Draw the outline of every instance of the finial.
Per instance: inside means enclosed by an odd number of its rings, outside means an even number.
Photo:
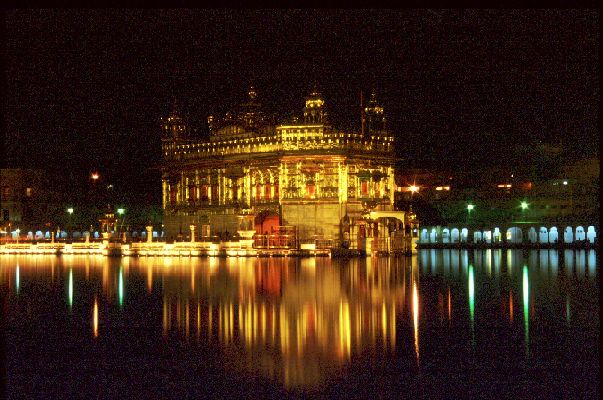
[[[257,93],[253,85],[251,85],[248,91],[248,95],[250,100],[253,101],[256,99],[257,95]]]

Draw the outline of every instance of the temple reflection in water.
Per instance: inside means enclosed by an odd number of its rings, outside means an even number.
[[[115,258],[76,256],[49,257],[41,256],[10,256],[0,258],[0,285],[22,304],[36,305],[37,299],[29,289],[37,282],[46,282],[45,291],[56,290],[64,296],[65,310],[71,314],[86,309],[90,335],[95,340],[116,334],[110,321],[117,313],[126,315],[146,297],[157,299],[159,308],[147,309],[149,323],[162,327],[158,335],[186,342],[190,346],[208,346],[223,356],[223,364],[227,371],[265,376],[292,388],[317,387],[334,378],[358,356],[408,354],[416,368],[424,368],[426,345],[435,328],[450,332],[461,327],[466,330],[465,340],[470,348],[480,345],[480,330],[486,329],[493,319],[503,320],[505,325],[522,333],[514,339],[526,359],[532,357],[533,325],[537,314],[550,312],[550,302],[561,304],[559,319],[568,326],[592,320],[583,308],[586,297],[576,291],[566,290],[570,282],[592,286],[596,280],[596,252],[581,250],[548,251],[488,250],[422,250],[413,258],[367,258],[344,261],[327,258]]]
[[[260,368],[262,373],[283,381],[288,386],[297,386],[320,381],[324,375],[323,366],[345,364],[356,351],[378,347],[391,352],[396,345],[396,318],[405,308],[406,279],[410,280],[410,261],[402,259],[390,263],[390,259],[374,259],[364,263],[354,263],[347,268],[340,268],[327,259],[286,260],[267,258],[258,260],[253,268],[246,259],[219,260],[219,266],[210,266],[194,278],[192,274],[198,268],[192,267],[190,277],[182,271],[174,271],[179,278],[163,281],[163,322],[164,334],[173,331],[181,332],[184,337],[215,341],[223,345],[224,351],[233,357],[227,358],[234,368],[242,367],[246,370]],[[241,352],[248,356],[239,357]]]

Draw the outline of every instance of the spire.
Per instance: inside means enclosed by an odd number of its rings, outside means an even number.
[[[368,102],[367,106],[363,108],[366,124],[364,132],[366,135],[372,132],[385,131],[385,119],[383,111],[383,107],[378,102],[375,88],[372,88],[371,93],[370,99]]]
[[[181,138],[187,135],[187,127],[184,121],[180,116],[178,103],[176,97],[173,97],[172,110],[166,118],[162,118],[161,128],[164,136],[169,137],[176,139]]]
[[[315,82],[312,89],[310,94],[306,98],[304,112],[304,119],[306,124],[322,124],[326,123],[326,113],[324,107],[324,100],[321,94],[318,89],[318,85]]]
[[[249,100],[252,102],[256,100],[257,96],[257,93],[253,85],[252,84],[249,88],[248,93]]]

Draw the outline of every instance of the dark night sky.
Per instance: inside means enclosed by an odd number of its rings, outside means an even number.
[[[160,165],[158,120],[168,112],[175,96],[191,125],[205,131],[205,117],[212,112],[222,112],[243,101],[248,84],[254,83],[265,106],[280,114],[301,110],[304,98],[315,81],[325,96],[330,114],[337,125],[359,129],[359,91],[376,87],[404,157],[413,165],[466,168],[490,159],[503,164],[510,145],[537,139],[552,143],[562,139],[569,154],[591,154],[597,151],[599,16],[597,11],[552,10],[548,11],[447,11],[433,10],[365,11],[233,11],[171,10],[167,11],[91,10],[7,11],[5,52],[7,92],[5,96],[6,166],[42,167],[87,172],[97,168],[121,190],[157,192],[159,175],[146,167]]]

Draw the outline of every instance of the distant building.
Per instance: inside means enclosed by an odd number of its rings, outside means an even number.
[[[397,173],[396,202],[402,206],[409,204],[428,205],[437,211],[440,220],[455,223],[488,224],[492,223],[545,224],[553,225],[599,223],[599,158],[578,159],[570,163],[554,165],[556,178],[550,179],[529,181],[524,178],[518,178],[511,170],[491,169],[465,174],[464,178],[423,170],[408,170]],[[467,207],[470,203],[476,207],[469,214]],[[415,207],[420,219],[423,210]]]
[[[0,169],[0,226],[6,230],[9,226],[16,228],[28,226],[36,223],[39,216],[40,205],[44,202],[42,196],[45,191],[44,182],[44,173],[42,170],[28,169]]]
[[[268,233],[280,226],[291,227],[302,240],[318,236],[338,238],[344,232],[366,234],[367,226],[362,214],[368,210],[393,211],[394,193],[394,145],[392,133],[386,130],[383,109],[378,103],[374,92],[364,112],[362,132],[343,131],[332,126],[328,120],[325,98],[315,89],[305,100],[302,120],[292,120],[288,123],[276,124],[264,113],[254,88],[249,88],[247,101],[221,118],[208,116],[210,135],[208,139],[193,138],[187,125],[176,110],[162,120],[163,188],[164,228],[168,236],[189,233],[189,225],[194,223],[203,228],[202,234],[233,234],[242,230]]]

